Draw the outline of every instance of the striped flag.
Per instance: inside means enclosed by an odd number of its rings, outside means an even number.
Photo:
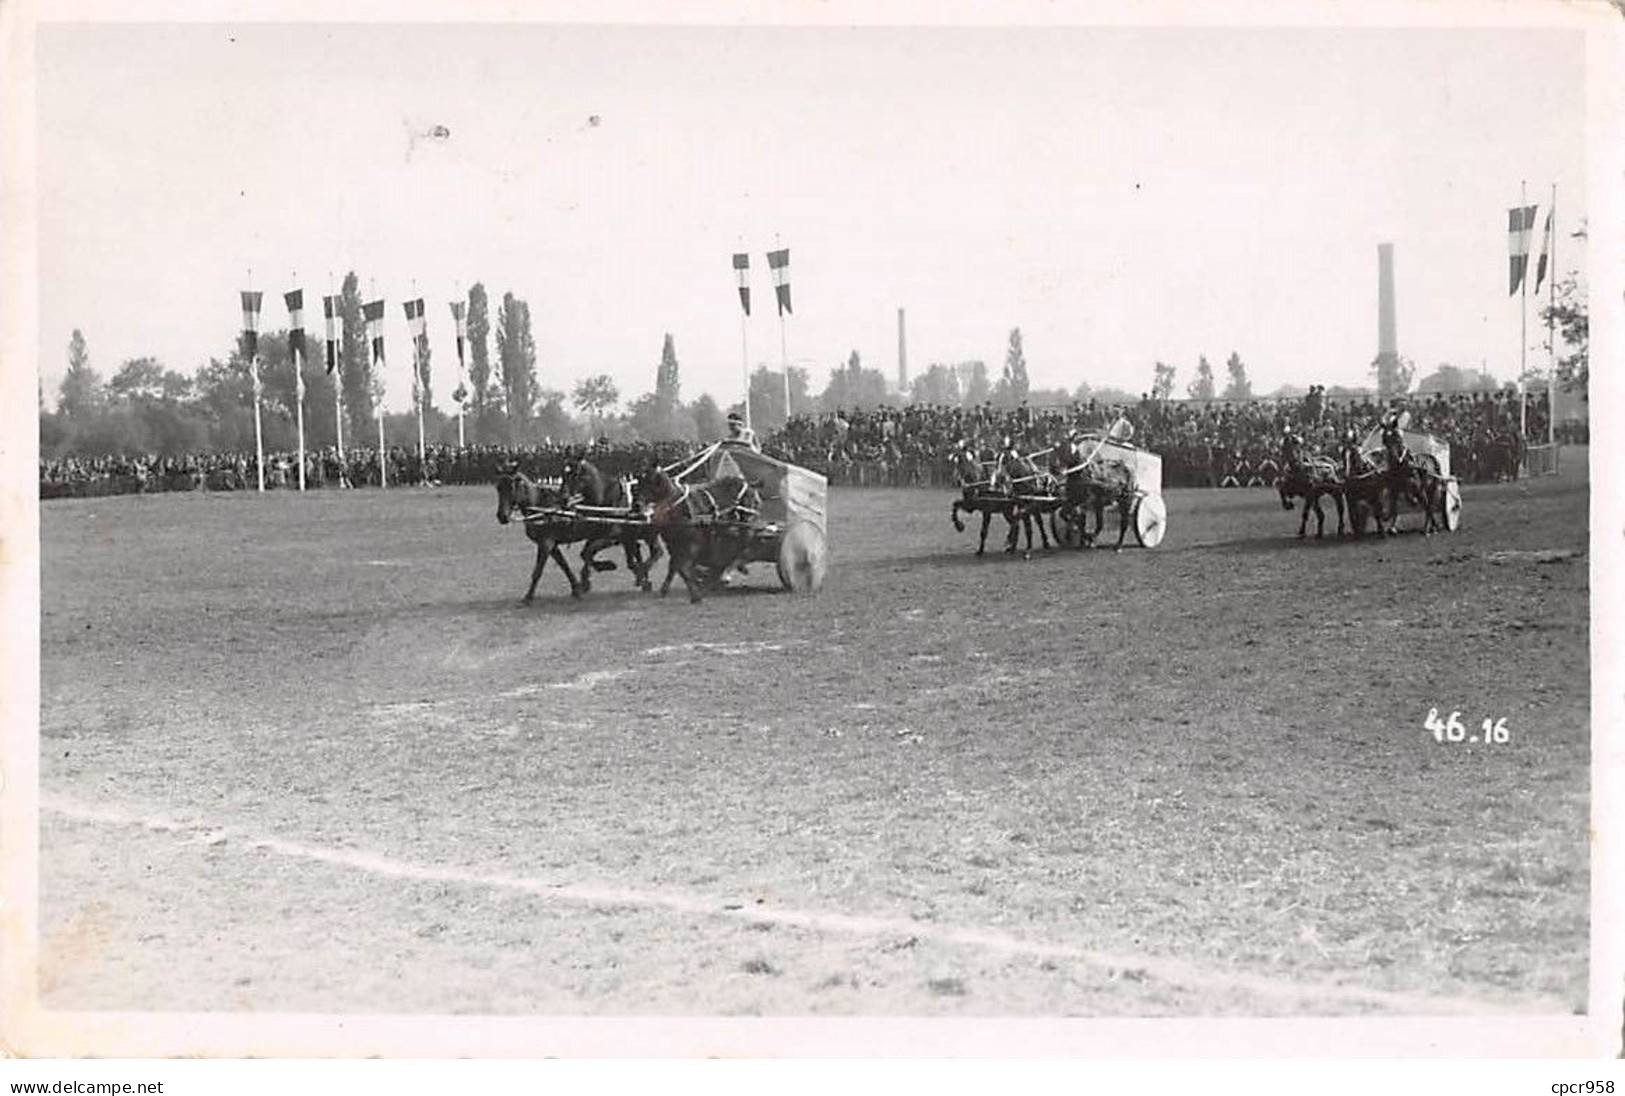
[[[789,277],[789,252],[787,248],[770,252],[767,256],[776,293],[779,316],[792,312]]]
[[[245,356],[251,360],[257,355],[257,337],[259,329],[259,317],[263,293],[259,291],[240,291],[243,314],[243,330],[244,350]]]
[[[424,312],[424,302],[422,298],[404,302],[404,309],[409,329],[414,339],[421,339],[425,337],[426,331],[426,324]]]
[[[450,302],[450,308],[454,321],[456,350],[458,365],[458,386],[452,396],[460,406],[466,403],[467,392],[464,380],[466,333],[466,302],[462,301]]]
[[[1533,227],[1537,206],[1515,207],[1509,210],[1509,244],[1510,260],[1509,295],[1517,293],[1524,280],[1527,267],[1529,235]]]
[[[426,318],[424,312],[424,302],[422,298],[404,302],[405,314],[413,342],[413,365],[414,401],[420,400],[423,386],[422,368],[423,364],[423,350],[426,343]]]
[[[386,301],[380,299],[364,303],[363,310],[373,363],[376,367],[384,361],[384,340],[382,327]]]
[[[1538,293],[1546,276],[1553,243],[1553,210],[1549,208],[1544,222],[1542,246],[1537,265],[1535,292]]]
[[[290,355],[295,373],[297,398],[303,400],[305,393],[301,364],[304,351],[304,336],[302,290],[297,289],[284,293],[284,299],[290,315],[290,328],[288,338]]]
[[[325,334],[325,358],[326,372],[331,376],[338,364],[340,342],[338,328],[341,318],[339,307],[339,298],[329,295],[323,297],[323,306],[326,329]]]
[[[732,257],[732,263],[737,276],[738,290],[742,307],[745,315],[750,316],[749,257],[747,253],[734,253]]]

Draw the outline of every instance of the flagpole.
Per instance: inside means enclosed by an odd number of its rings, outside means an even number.
[[[342,339],[336,341],[333,349],[334,357],[333,379],[337,456],[340,468],[340,485],[343,486],[347,480],[344,464],[345,463],[343,437],[342,387],[343,369],[341,362]],[[337,312],[337,301],[332,292],[333,277],[330,269],[329,274],[329,298],[333,298],[335,313]]]
[[[299,357],[303,349],[301,333],[301,344],[298,348],[290,347],[290,354],[295,372],[296,386],[296,413],[298,444],[298,474],[299,490],[303,493],[306,489],[306,462],[303,403],[305,389]],[[297,271],[293,271],[294,289],[298,288]],[[303,311],[301,306],[301,332],[303,320]]]
[[[250,358],[254,407],[256,452],[257,491],[264,493],[264,454],[261,417],[261,382],[259,372],[259,357],[257,351],[257,330],[258,322],[256,317],[255,349]],[[248,283],[252,293],[252,268],[248,268]]]
[[[747,428],[751,428],[750,384],[750,376],[748,346],[747,319],[742,312],[741,322],[742,368],[744,383],[744,392],[743,396],[745,424]]]
[[[1527,293],[1528,228],[1520,228],[1523,234],[1522,275],[1520,279],[1520,309],[1521,331],[1519,388],[1520,392],[1520,438],[1526,433],[1527,405]],[[1527,215],[1526,184],[1521,181],[1520,188],[1520,226]]]
[[[1558,228],[1555,214],[1556,198],[1555,181],[1552,185],[1552,202],[1549,212],[1552,222],[1549,246],[1548,287],[1549,291],[1548,326],[1549,369],[1548,378],[1548,445],[1555,445],[1555,329],[1555,284],[1557,276],[1556,252],[1556,240],[1558,236]]]
[[[378,454],[380,478],[380,488],[387,488],[387,464],[385,457],[384,412],[381,400],[377,410],[378,436]]]
[[[784,378],[785,416],[785,424],[787,427],[792,413],[791,402],[791,390],[789,369],[787,353],[786,326],[784,315],[781,309],[779,316],[781,331],[781,360]]]
[[[458,319],[454,316],[454,337],[458,351],[458,389],[464,396],[458,400],[458,449],[465,448],[464,422],[466,397],[467,396],[465,358],[466,346],[466,319]],[[463,306],[466,317],[467,294],[459,292],[459,299]]]
[[[419,469],[419,486],[426,486],[428,482],[427,471],[424,416],[425,390],[423,382],[422,359],[423,345],[426,341],[426,326],[422,336],[414,332],[409,332],[414,350],[413,359],[414,381],[413,389],[416,405],[420,464]],[[415,277],[412,281],[412,293],[414,301],[421,301],[416,292]],[[420,325],[427,324],[420,307],[418,318]]]

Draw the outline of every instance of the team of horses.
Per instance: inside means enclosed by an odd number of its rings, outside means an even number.
[[[1398,434],[1384,437],[1380,462],[1363,452],[1352,435],[1345,436],[1336,460],[1306,452],[1301,442],[1289,434],[1282,444],[1282,475],[1276,483],[1283,509],[1291,512],[1296,498],[1304,502],[1297,537],[1305,538],[1309,513],[1313,510],[1317,521],[1316,539],[1324,537],[1325,514],[1320,501],[1329,497],[1336,507],[1339,536],[1362,537],[1368,514],[1379,531],[1391,537],[1398,534],[1398,517],[1403,504],[1408,503],[1423,511],[1423,535],[1445,528],[1443,519],[1446,481],[1431,458],[1410,453]]]
[[[990,524],[996,515],[1007,521],[1006,553],[1016,553],[1025,534],[1025,554],[1030,555],[1035,523],[1043,549],[1051,548],[1044,518],[1057,514],[1056,528],[1077,531],[1074,547],[1095,546],[1104,528],[1106,509],[1115,508],[1119,516],[1115,550],[1123,546],[1130,524],[1134,496],[1128,481],[1105,475],[1089,459],[1078,460],[1070,443],[1060,443],[1028,456],[1008,447],[993,459],[984,459],[971,444],[963,443],[951,458],[961,494],[953,500],[950,515],[956,531],[966,530],[961,514],[982,515],[977,555],[985,554]],[[1310,512],[1317,518],[1316,538],[1324,538],[1326,515],[1321,502],[1328,499],[1336,506],[1339,536],[1363,536],[1368,520],[1384,535],[1397,535],[1400,510],[1408,504],[1422,511],[1424,536],[1444,528],[1445,480],[1432,458],[1409,453],[1398,432],[1385,437],[1380,461],[1363,452],[1353,436],[1345,436],[1336,459],[1307,452],[1300,441],[1288,434],[1282,446],[1282,474],[1276,484],[1284,510],[1293,510],[1295,498],[1304,502],[1297,537],[1306,538]],[[1032,458],[1046,454],[1051,458],[1043,469]]]
[[[679,482],[664,469],[651,467],[635,479],[606,476],[587,458],[568,462],[559,481],[545,482],[528,477],[515,461],[501,469],[497,478],[497,522],[507,524],[518,515],[538,551],[524,602],[531,603],[548,559],[552,559],[568,580],[572,597],[579,599],[591,590],[592,573],[616,569],[614,561],[596,559],[599,552],[621,546],[627,567],[641,591],[653,590],[651,573],[663,554],[669,562],[659,594],[667,595],[675,577],[683,579],[692,603],[701,601],[705,592],[721,585],[727,572],[737,565],[750,537],[749,522],[760,512],[760,488],[732,474],[700,483]],[[573,572],[562,548],[581,542],[579,574]]]
[[[960,515],[980,513],[982,518],[977,555],[983,555],[992,518],[1001,515],[1008,524],[1005,551],[1012,554],[1019,550],[1021,536],[1025,534],[1025,554],[1030,555],[1033,545],[1032,529],[1036,524],[1042,548],[1049,551],[1051,544],[1045,518],[1058,515],[1057,528],[1079,531],[1072,547],[1093,547],[1104,527],[1106,508],[1116,507],[1119,517],[1116,549],[1121,549],[1128,531],[1133,499],[1130,484],[1103,476],[1089,461],[1074,461],[1071,445],[1062,443],[1026,456],[1008,447],[996,458],[984,461],[970,444],[961,444],[951,460],[962,493],[953,502],[950,516],[956,531],[966,530]],[[1041,469],[1033,458],[1046,455],[1050,458]]]

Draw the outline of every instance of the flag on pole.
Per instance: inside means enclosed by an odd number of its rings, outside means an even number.
[[[1548,270],[1549,257],[1552,251],[1553,233],[1553,210],[1549,208],[1544,222],[1542,246],[1537,265],[1535,292],[1538,293],[1545,278]]]
[[[1527,267],[1529,235],[1533,227],[1537,206],[1530,205],[1509,209],[1509,240],[1510,262],[1509,295],[1516,294],[1523,283]]]
[[[750,316],[749,258],[748,253],[734,253],[732,259],[733,267],[737,275],[738,291],[745,316]]]
[[[770,252],[767,255],[776,292],[779,316],[792,312],[789,276],[789,253],[788,248]]]
[[[403,303],[409,329],[414,339],[421,339],[425,337],[426,329],[426,323],[424,313],[424,302],[422,298]]]
[[[262,291],[240,291],[243,314],[243,327],[244,353],[251,361],[257,353],[257,337],[259,329],[259,316],[261,305]]]
[[[326,371],[330,376],[337,366],[339,354],[339,344],[338,325],[340,321],[339,308],[339,298],[329,295],[323,297],[323,305],[326,328],[325,337],[325,359]]]
[[[450,308],[454,321],[456,350],[458,365],[458,386],[452,397],[460,407],[466,403],[467,391],[464,381],[466,332],[466,302],[462,301],[450,302]]]
[[[426,323],[423,298],[418,298],[404,303],[405,314],[413,341],[413,364],[414,400],[421,399],[421,391],[423,386],[422,369],[423,349],[426,342]]]
[[[384,342],[382,326],[385,308],[385,301],[381,299],[364,303],[363,311],[367,329],[367,335],[370,343],[373,364],[377,366],[384,361]]]
[[[302,400],[306,391],[302,375],[301,361],[304,351],[304,338],[302,290],[296,289],[283,294],[290,316],[290,328],[288,338],[290,355],[295,373],[297,398]]]

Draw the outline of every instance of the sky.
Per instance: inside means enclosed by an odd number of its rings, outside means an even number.
[[[1520,302],[1507,294],[1507,209],[1526,191],[1543,212],[1557,184],[1560,270],[1583,265],[1582,243],[1566,236],[1585,215],[1583,41],[1580,32],[1536,29],[880,28],[260,24],[41,25],[37,42],[41,365],[48,403],[65,368],[70,331],[81,328],[99,372],[148,354],[185,373],[229,352],[241,323],[239,289],[266,290],[264,329],[286,326],[281,292],[304,287],[309,328],[319,325],[319,296],[354,268],[365,296],[387,298],[388,407],[411,406],[403,300],[426,297],[437,392],[444,405],[455,360],[448,303],[475,281],[530,301],[542,387],[566,390],[585,375],[610,373],[626,400],[652,388],[665,332],[675,336],[685,396],[738,400],[742,385],[741,326],[730,253],[751,252],[757,307],[745,333],[751,360],[777,368],[782,350],[764,252],[788,247],[795,310],[782,331],[790,361],[810,367],[815,390],[850,352],[895,378],[898,307],[907,309],[909,369],[981,357],[997,375],[1011,327],[1021,327],[1033,386],[1149,388],[1155,360],[1175,364],[1180,395],[1204,353],[1217,368],[1235,350],[1261,393],[1287,383],[1366,384],[1376,347],[1377,243],[1395,244],[1399,349],[1424,374],[1443,361],[1517,374]],[[1530,363],[1545,360],[1530,302]]]

